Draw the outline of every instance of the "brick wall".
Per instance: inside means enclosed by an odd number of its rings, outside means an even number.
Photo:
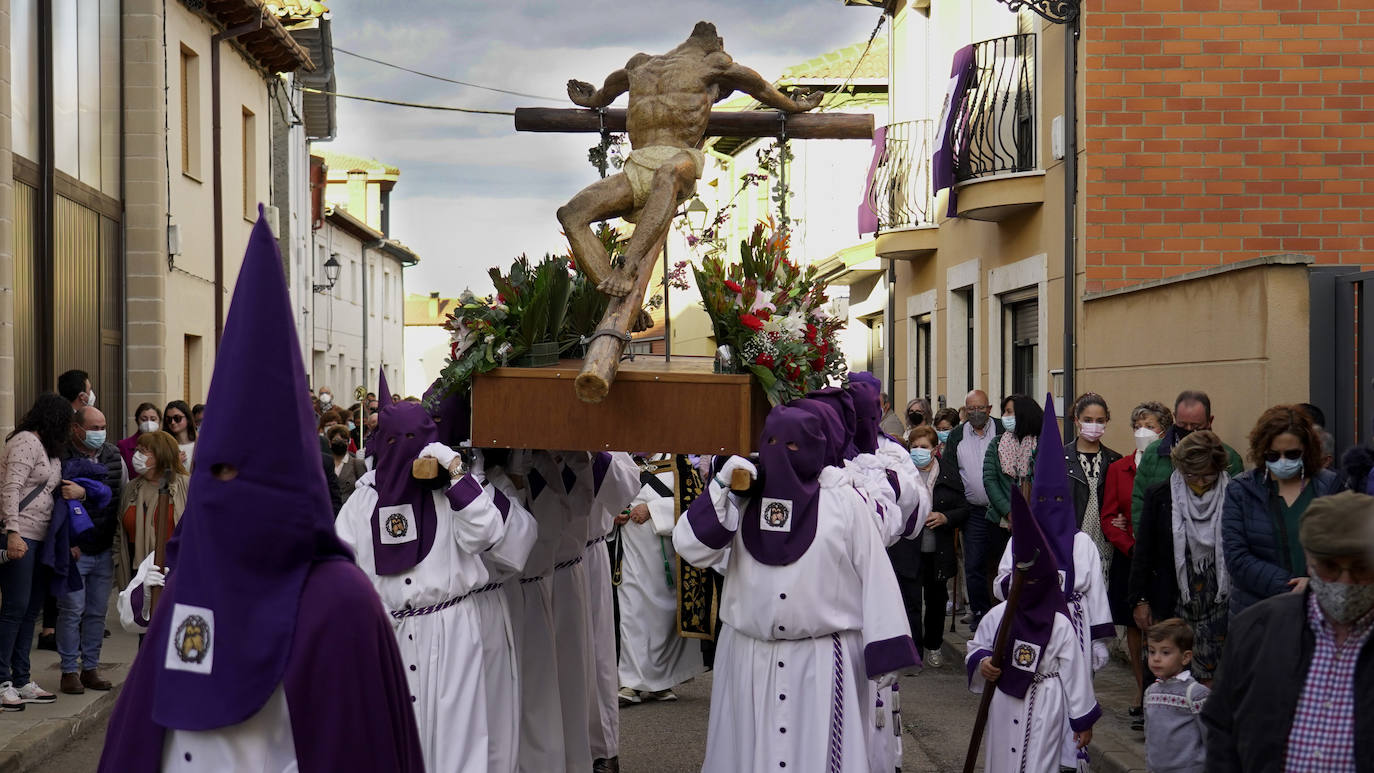
[[[1374,264],[1374,0],[1085,0],[1083,77],[1086,89],[1086,291],[1105,290],[1274,253],[1293,252],[1314,255],[1317,263]]]

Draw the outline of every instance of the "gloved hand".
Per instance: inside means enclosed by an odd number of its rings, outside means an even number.
[[[150,564],[148,569],[143,578],[143,608],[145,611],[150,609],[152,604],[151,600],[153,587],[165,587],[166,575],[171,569],[161,569],[154,564]]]
[[[526,476],[533,468],[533,452],[528,449],[513,449],[510,454],[506,469],[507,475]]]
[[[874,680],[878,690],[888,689],[898,681],[898,672],[890,672],[882,675]]]
[[[432,442],[425,446],[421,451],[417,458],[423,458],[428,457],[436,459],[441,465],[447,469],[452,469],[454,461],[460,458],[457,452],[442,443]]]
[[[478,479],[484,481],[485,477],[484,459],[480,450],[472,452],[472,462],[469,467],[468,471]]]
[[[1108,649],[1105,643],[1101,641],[1094,641],[1092,644],[1092,667],[1093,671],[1098,671],[1106,665],[1109,659],[1109,654]]]
[[[757,469],[755,465],[747,459],[739,456],[731,456],[725,463],[720,471],[716,476],[717,482],[721,482],[723,487],[728,488],[735,469],[743,469],[749,472],[751,478],[757,478]]]

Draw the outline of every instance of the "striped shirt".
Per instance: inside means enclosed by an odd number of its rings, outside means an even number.
[[[1332,628],[1325,618],[1314,594],[1309,594],[1307,605],[1307,621],[1315,636],[1315,650],[1296,709],[1288,741],[1285,770],[1289,773],[1343,773],[1356,771],[1354,726],[1355,704],[1355,675],[1358,656],[1374,629],[1374,615],[1368,615],[1357,623],[1344,642],[1337,644]]]

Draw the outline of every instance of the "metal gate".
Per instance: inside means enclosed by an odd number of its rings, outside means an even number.
[[[1326,413],[1327,431],[1334,435],[1337,459],[1351,446],[1369,443],[1374,433],[1374,271],[1358,271],[1356,267],[1323,266],[1310,268],[1310,341],[1309,356],[1311,401]]]

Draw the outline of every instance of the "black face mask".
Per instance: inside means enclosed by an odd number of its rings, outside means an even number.
[[[907,413],[908,423],[913,427],[922,425],[925,421],[925,417],[923,414],[912,412],[914,413]]]
[[[968,414],[968,422],[976,429],[981,430],[988,424],[989,415],[985,412],[972,412]]]
[[[335,441],[330,444],[331,451],[336,455],[342,455],[348,452],[348,446],[347,442],[341,441]]]
[[[1175,425],[1174,429],[1175,441],[1180,441],[1196,430],[1183,428]]]

